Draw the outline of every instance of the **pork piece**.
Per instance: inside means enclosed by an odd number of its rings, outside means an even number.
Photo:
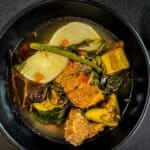
[[[79,86],[80,82],[79,83],[79,78],[78,78],[80,74],[80,72],[84,70],[84,69],[83,65],[78,62],[69,62],[67,66],[61,74],[56,78],[56,82],[58,82],[64,89],[65,93],[67,93],[73,90],[77,87]]]
[[[80,109],[72,108],[69,114],[69,116],[65,124],[65,137],[66,141],[67,141],[72,144],[72,145],[77,146],[81,145],[85,140],[94,136],[99,132],[103,131],[104,130],[103,128],[103,124],[97,123],[92,123],[88,122],[88,120],[81,114],[81,110]]]
[[[101,123],[89,123],[90,131],[88,135],[88,139],[93,137],[98,134],[98,133],[103,131],[104,129],[104,125]]]
[[[63,88],[67,96],[72,103],[77,107],[83,108],[87,108],[96,104],[105,98],[104,97],[104,96],[97,86],[93,86],[88,84],[88,82],[86,83],[85,84],[82,80],[81,82],[81,77],[83,76],[87,77],[84,75],[84,71],[86,70],[85,66],[81,64],[78,62],[69,62],[69,63],[63,72],[56,78],[56,82],[58,82]]]
[[[104,100],[104,96],[101,90],[96,86],[94,86],[86,84],[80,84],[80,86],[74,90],[67,94],[67,95],[69,99],[76,107],[83,108],[87,108],[96,104],[103,100]]]
[[[12,84],[15,96],[16,96],[17,103],[20,105],[21,105],[22,108],[27,107],[32,103],[35,102],[40,102],[44,100],[46,96],[47,90],[47,86],[45,85],[40,84],[30,81],[26,79],[17,71],[13,69],[12,70]]]

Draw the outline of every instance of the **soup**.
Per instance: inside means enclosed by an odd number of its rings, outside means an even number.
[[[127,44],[120,40],[112,33],[101,26],[95,23],[85,19],[79,18],[65,17],[67,18],[59,18],[45,22],[37,26],[22,39],[13,52],[11,60],[11,72],[12,90],[14,94],[15,104],[19,111],[25,123],[36,133],[49,139],[55,139],[61,141],[66,141],[75,146],[78,146],[88,139],[100,134],[106,130],[116,128],[119,124],[124,112],[126,106],[124,101],[129,102],[132,82],[131,69],[129,62],[125,53],[125,45]]]

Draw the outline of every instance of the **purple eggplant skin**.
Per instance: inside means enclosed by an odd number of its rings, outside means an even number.
[[[45,99],[47,95],[48,87],[47,85],[43,84],[36,83],[26,79],[17,71],[14,69],[13,68],[11,72],[12,80],[12,84],[13,92],[15,96],[17,102],[21,107],[22,108],[29,107],[30,105],[31,104],[37,102],[41,102]]]

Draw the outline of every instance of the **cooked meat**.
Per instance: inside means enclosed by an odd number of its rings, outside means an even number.
[[[98,132],[103,131],[103,125],[101,124],[92,123],[88,122],[86,118],[82,115],[80,109],[78,109],[72,108],[69,114],[69,116],[65,124],[65,137],[66,141],[69,141],[72,145],[77,146],[78,146],[83,143],[83,141],[96,135]]]
[[[67,95],[71,102],[77,107],[83,108],[87,108],[94,105],[103,100],[104,100],[104,96],[101,90],[96,86],[94,86],[86,84],[81,84],[79,87],[69,93],[67,94],[69,95]]]
[[[75,75],[69,75],[71,76],[67,76],[66,79],[65,77],[62,83],[64,86],[64,90],[66,94],[67,93],[73,90],[78,87],[80,83],[78,77]],[[65,84],[63,84],[63,83],[64,83]]]
[[[65,77],[73,74],[75,75],[79,75],[80,72],[84,70],[83,65],[81,63],[77,62],[73,62],[69,61],[68,64],[64,70],[61,74],[61,76],[60,74],[56,80],[62,80],[64,76]]]
[[[60,83],[62,87],[63,87],[65,92],[67,93],[73,90],[77,87],[78,87],[80,83],[79,80],[78,76],[80,75],[80,72],[84,70],[83,64],[82,66],[81,64],[77,62],[73,63],[75,62],[69,62],[67,66],[61,74],[56,78],[56,82]]]
[[[97,86],[88,85],[88,83],[85,83],[81,81],[81,77],[85,76],[84,78],[86,77],[84,74],[85,69],[84,65],[81,64],[77,62],[69,62],[69,63],[63,72],[56,78],[56,82],[58,82],[63,87],[65,92],[72,103],[77,107],[83,108],[87,108],[98,103],[99,102],[104,99],[104,97],[102,93]],[[89,78],[85,78],[87,79]]]
[[[103,131],[104,129],[104,125],[100,123],[89,123],[90,128],[90,132],[89,133],[88,138],[92,138],[93,137],[98,133]]]
[[[88,123],[86,119],[86,118],[83,117],[79,109],[72,109],[69,114],[69,116],[66,122],[65,127],[65,137],[66,141],[68,141],[75,146],[77,146],[81,144],[82,144],[83,141],[88,138],[89,130],[88,131],[89,127]]]

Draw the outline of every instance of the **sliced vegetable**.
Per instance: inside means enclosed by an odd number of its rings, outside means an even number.
[[[35,81],[33,82],[43,83],[47,83],[54,79],[58,74],[62,72],[62,70],[66,67],[68,60],[66,57],[58,55],[53,53],[47,52],[37,52],[37,53],[33,55],[26,60],[20,64],[16,66],[16,69],[25,77],[30,80]]]
[[[61,55],[62,56],[66,57],[73,60],[77,61],[91,67],[97,71],[100,72],[102,71],[102,69],[94,63],[83,58],[82,58],[74,53],[67,51],[61,48],[56,47],[47,45],[45,44],[35,43],[31,43],[30,45],[30,49],[31,48],[35,50],[42,51],[46,51]]]
[[[44,111],[42,112],[46,111],[51,110],[55,107],[59,107],[55,105],[54,105],[49,101],[51,100],[46,100],[40,103],[34,103],[33,102],[32,107],[38,111]]]
[[[117,114],[120,115],[120,110],[118,100],[116,94],[115,95],[114,93],[110,95],[107,103],[104,103],[103,107],[109,110],[113,111],[117,111]]]
[[[62,123],[64,119],[65,113],[68,106],[66,104],[67,102],[62,103],[64,104],[58,105],[54,105],[49,101],[51,100],[46,100],[40,103],[33,103],[31,107],[32,107],[32,112],[34,116],[35,116],[38,121],[44,124],[53,123],[58,125]]]
[[[101,38],[99,34],[89,25],[81,22],[70,22],[57,30],[52,37],[49,43],[49,44],[54,46],[58,46],[62,45],[66,47],[70,46],[70,48],[77,48],[77,49],[89,51],[94,50],[98,50],[101,44]]]
[[[62,122],[63,122],[65,118],[64,119],[66,111],[67,107],[67,106],[63,107],[57,107],[51,110],[44,112],[37,111],[33,111],[32,113],[37,121],[38,121],[43,124],[50,124],[50,123],[58,125],[62,124]]]
[[[120,117],[120,111],[118,102],[117,98],[115,94],[112,94],[109,99],[107,103],[104,103],[103,107],[102,105],[102,108],[97,107],[89,109],[90,110],[87,110],[85,114],[86,118],[90,120],[95,122],[102,123],[107,126],[115,127],[118,126],[119,121]]]
[[[39,84],[28,80],[23,77],[18,71],[15,70],[17,69],[13,69],[11,70],[12,80],[13,92],[15,93],[15,97],[16,103],[18,103],[21,109],[26,107],[26,108],[30,106],[30,104],[37,102],[41,102],[44,98],[45,99],[48,87],[46,86],[48,85],[43,84]]]
[[[107,126],[115,127],[118,126],[118,122],[116,119],[115,121],[114,114],[111,114],[107,109],[103,108],[91,108],[93,109],[89,109],[85,114],[85,115],[87,119],[98,123],[102,123]]]
[[[106,74],[110,75],[112,74],[128,68],[130,67],[129,63],[123,49],[122,48],[119,48],[109,51],[103,55],[101,56],[102,60],[102,62],[106,71]]]

